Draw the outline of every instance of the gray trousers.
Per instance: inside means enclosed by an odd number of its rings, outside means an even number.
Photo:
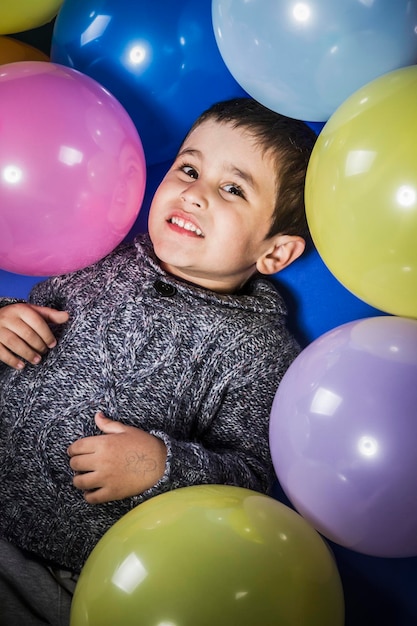
[[[10,543],[0,539],[0,626],[69,626],[70,607],[76,580],[69,572],[55,571],[43,563],[28,556]]]

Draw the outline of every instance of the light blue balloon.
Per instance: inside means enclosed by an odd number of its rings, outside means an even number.
[[[362,86],[379,76],[401,67],[414,64],[417,60],[417,0],[212,0],[212,20],[217,44],[224,61],[237,81],[249,95],[271,109],[288,116],[306,121],[326,121],[346,98]]]

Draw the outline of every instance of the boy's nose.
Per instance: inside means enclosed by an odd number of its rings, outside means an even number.
[[[187,203],[199,208],[207,208],[208,204],[207,199],[202,186],[195,181],[195,182],[184,190],[181,195],[183,202]]]
[[[187,184],[181,195],[183,202],[190,204],[200,209],[206,209],[209,204],[209,198],[210,188],[207,183],[200,178],[198,178],[188,185]]]
[[[181,198],[185,203],[187,203],[191,204],[200,208],[201,206],[201,201],[198,201],[197,199],[189,197],[188,194],[183,194],[182,193]]]

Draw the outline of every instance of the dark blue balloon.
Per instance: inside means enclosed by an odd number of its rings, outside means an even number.
[[[117,98],[132,117],[142,140],[148,165],[165,162],[175,156],[179,146],[196,117],[215,101],[247,95],[234,79],[225,65],[218,49],[213,30],[211,12],[211,0],[160,0],[156,3],[145,0],[65,0],[57,17],[52,36],[51,61],[73,67],[97,80]]]
[[[305,123],[318,135],[321,131],[323,128],[325,124],[325,122],[314,122],[306,121]]]

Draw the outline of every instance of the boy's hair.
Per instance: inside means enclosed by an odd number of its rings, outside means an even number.
[[[271,153],[275,164],[276,182],[276,198],[271,225],[267,238],[277,234],[298,235],[309,241],[309,232],[305,213],[304,196],[305,178],[308,163],[317,135],[302,121],[287,117],[271,110],[251,98],[238,98],[216,103],[202,113],[192,126],[187,136],[202,123],[208,120],[213,120],[224,123],[231,123],[232,127],[246,129],[265,153]]]

